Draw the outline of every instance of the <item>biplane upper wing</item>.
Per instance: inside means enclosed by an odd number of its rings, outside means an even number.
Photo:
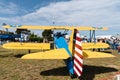
[[[105,28],[101,27],[96,28],[98,27],[85,26],[75,26],[77,27],[69,26],[34,26],[20,25],[7,25],[2,27],[7,28],[13,28],[26,29],[38,29],[42,30],[47,29],[45,30],[50,29],[61,29],[61,30],[63,29],[66,30],[64,29],[68,30],[66,29],[71,30],[75,29],[80,30],[108,30],[108,28],[104,27]]]

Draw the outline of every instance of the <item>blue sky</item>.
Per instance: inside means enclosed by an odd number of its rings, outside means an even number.
[[[85,26],[102,27],[107,27],[110,29],[107,31],[98,32],[99,34],[104,35],[114,34],[120,33],[120,0],[0,0],[0,18],[1,30],[2,28],[2,23],[13,24],[32,25],[52,25],[52,22],[55,21],[55,25],[68,26]]]

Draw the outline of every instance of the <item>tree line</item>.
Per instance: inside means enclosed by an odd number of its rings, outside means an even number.
[[[42,37],[40,37],[40,36],[35,34],[34,31],[32,34],[30,30],[26,29],[17,29],[15,32],[18,34],[20,34],[24,31],[31,33],[29,35],[29,41],[33,41],[42,42],[46,42],[53,41],[53,36],[52,38],[53,31],[51,30],[44,30],[42,33]]]

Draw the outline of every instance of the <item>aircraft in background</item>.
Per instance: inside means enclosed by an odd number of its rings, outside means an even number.
[[[20,38],[22,36],[15,34],[0,34],[0,39],[11,39]]]

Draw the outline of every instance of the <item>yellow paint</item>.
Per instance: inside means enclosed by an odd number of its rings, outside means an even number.
[[[95,43],[82,43],[82,48],[85,49],[98,48],[108,48],[110,46],[108,44],[104,43],[97,42]]]
[[[48,51],[43,52],[31,53],[23,56],[22,59],[66,59],[70,57],[67,52],[64,48],[60,48],[62,49],[56,49]]]
[[[50,43],[26,43],[14,42],[10,42],[12,43],[7,43],[3,45],[3,48],[10,49],[50,49]],[[82,48],[84,49],[97,48],[107,48],[110,46],[108,44],[104,43],[82,43]],[[70,41],[69,44],[70,51],[72,51],[71,45],[72,47],[72,41]],[[72,35],[72,37],[73,37],[73,36]]]
[[[50,43],[26,43],[14,42],[10,42],[12,43],[7,43],[2,46],[3,48],[10,49],[38,49],[42,50],[46,49],[50,49]]]
[[[18,27],[16,24],[16,27],[12,27],[9,25],[3,26],[5,28],[13,28],[26,29],[38,29],[36,30],[40,29],[39,30],[51,29],[55,29],[59,30],[57,29],[63,30],[67,29],[65,30],[69,29],[67,30],[75,30],[73,29],[82,30],[108,30],[108,28],[103,27],[105,28],[99,27],[101,28],[97,27],[99,28],[95,27],[87,26],[75,26],[77,27],[69,26],[31,26],[23,25]]]
[[[84,58],[103,58],[116,57],[113,55],[108,53],[100,52],[93,51],[87,50],[83,50],[83,54]]]

